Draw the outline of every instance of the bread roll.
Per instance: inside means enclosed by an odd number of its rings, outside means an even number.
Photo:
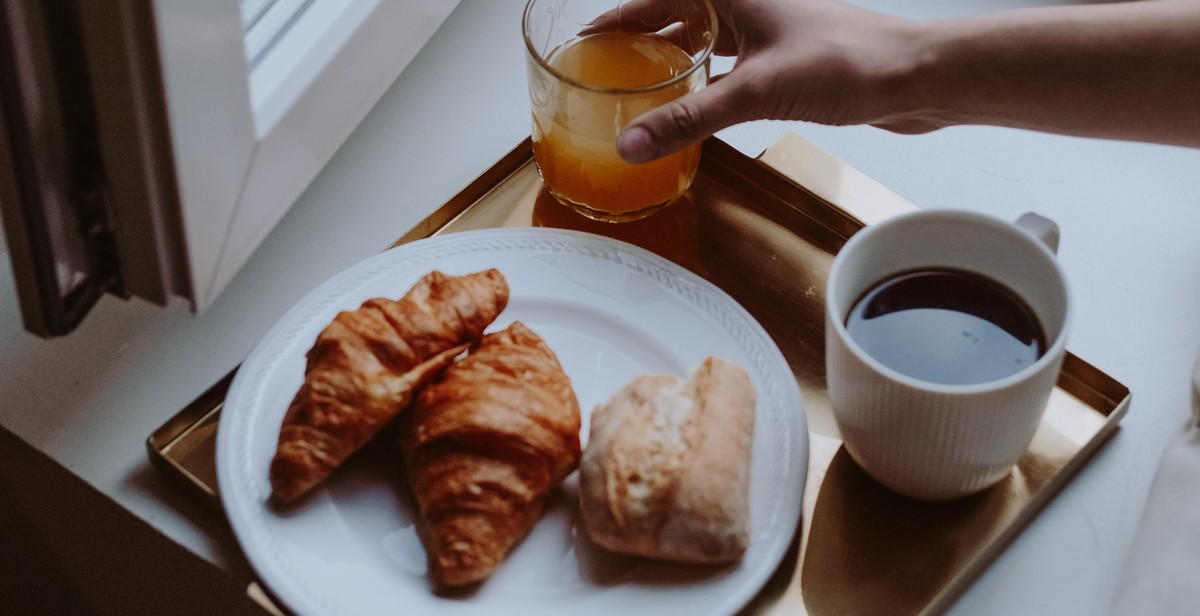
[[[735,363],[709,356],[687,382],[673,375],[643,375],[635,378],[607,402],[593,410],[589,439],[580,464],[581,512],[585,530],[595,543],[616,552],[694,563],[717,563],[735,560],[745,552],[749,542],[749,479],[756,395],[747,373]]]

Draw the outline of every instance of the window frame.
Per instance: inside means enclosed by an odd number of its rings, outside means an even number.
[[[460,0],[314,0],[255,66],[248,71],[239,1],[152,0],[185,244],[195,310],[202,311],[210,306],[317,174],[453,10]]]

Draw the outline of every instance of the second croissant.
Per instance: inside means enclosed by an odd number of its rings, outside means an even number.
[[[581,415],[576,395],[554,352],[530,329],[517,321],[507,328],[484,337],[478,348],[446,370],[441,379],[425,387],[402,424],[399,436],[410,484],[419,508],[422,541],[428,554],[430,576],[436,587],[443,590],[485,580],[542,516],[551,493],[565,477],[576,469],[581,455],[580,437]]]

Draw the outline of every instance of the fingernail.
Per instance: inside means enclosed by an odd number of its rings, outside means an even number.
[[[620,157],[628,162],[635,163],[650,161],[655,153],[655,145],[649,131],[642,127],[632,127],[625,130],[618,136],[617,145],[617,151]]]

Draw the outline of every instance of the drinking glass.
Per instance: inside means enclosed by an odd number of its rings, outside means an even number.
[[[660,0],[623,3],[610,0],[529,0],[523,18],[533,124],[532,137],[534,156],[546,188],[562,203],[591,218],[611,222],[640,219],[668,205],[687,190],[697,173],[701,146],[696,145],[649,163],[631,164],[620,159],[615,149],[618,132],[637,116],[708,85],[709,60],[717,36],[717,17],[709,0]]]

